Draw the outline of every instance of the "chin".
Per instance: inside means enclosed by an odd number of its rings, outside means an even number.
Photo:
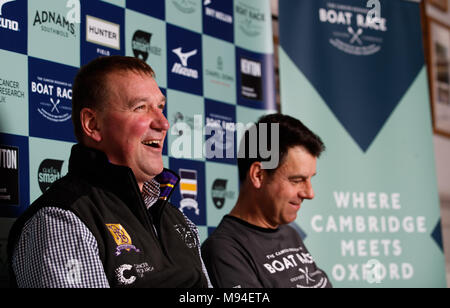
[[[289,224],[295,221],[297,217],[297,214],[293,215],[292,215],[288,217],[287,216],[285,221],[287,222],[284,224]]]
[[[161,166],[160,168],[156,170],[155,175],[156,176],[162,173],[164,169],[164,166]]]
[[[149,169],[143,170],[141,169],[140,171],[135,173],[136,179],[139,182],[144,182],[148,181],[152,179],[161,173],[162,173],[163,169],[164,169],[162,163],[160,167],[152,166],[152,168],[147,168]]]
[[[150,170],[147,171],[146,174],[147,177],[152,177],[152,178],[157,176],[157,175],[161,174],[164,168],[162,164],[160,167],[155,167],[155,166]]]

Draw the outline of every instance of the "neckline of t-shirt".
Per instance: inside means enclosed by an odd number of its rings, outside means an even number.
[[[278,229],[280,228],[273,229],[269,228],[265,228],[261,227],[251,224],[248,222],[237,217],[229,215],[226,215],[225,218],[228,218],[237,222],[240,223],[240,224],[255,230],[266,233],[275,233],[280,230]]]

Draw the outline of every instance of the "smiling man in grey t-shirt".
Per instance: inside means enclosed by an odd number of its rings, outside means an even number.
[[[256,125],[256,135],[246,132],[240,146],[251,152],[252,140],[256,138],[259,150],[259,144],[266,141],[260,126],[266,126],[269,130],[276,126],[278,130],[277,140],[279,147],[279,165],[274,169],[265,169],[264,162],[268,160],[260,157],[252,158],[250,154],[238,159],[239,174],[241,182],[241,188],[238,200],[230,214],[224,217],[218,227],[202,246],[202,254],[214,287],[271,288],[319,288],[332,287],[326,273],[317,267],[313,258],[308,251],[298,233],[288,225],[295,220],[302,203],[306,199],[313,199],[314,195],[311,180],[316,173],[317,159],[325,148],[321,140],[298,120],[285,115],[276,114],[262,117]],[[273,137],[272,133],[266,135]]]

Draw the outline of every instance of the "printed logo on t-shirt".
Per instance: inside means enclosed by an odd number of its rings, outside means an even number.
[[[299,288],[325,288],[328,284],[328,279],[324,276],[322,271],[317,269],[311,271],[311,269],[315,263],[313,257],[308,252],[304,252],[302,247],[295,248],[289,248],[281,250],[271,254],[266,255],[267,262],[263,264],[264,268],[272,275],[276,275],[280,273],[290,271],[296,275],[289,279],[293,286]]]

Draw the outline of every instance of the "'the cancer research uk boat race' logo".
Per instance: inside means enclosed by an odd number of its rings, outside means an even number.
[[[65,122],[71,119],[72,105],[71,107],[72,93],[72,85],[68,83],[38,76],[36,81],[31,81],[31,91],[40,95],[40,102],[37,111],[46,119],[53,122]]]
[[[259,35],[263,32],[265,26],[266,18],[266,14],[262,8],[255,7],[247,3],[247,1],[240,0],[235,2],[235,11],[236,21],[240,30],[248,37],[255,37]]]
[[[384,33],[388,31],[386,19],[369,13],[372,12],[365,7],[360,7],[330,3],[326,3],[326,8],[320,8],[318,12],[318,17],[321,23],[331,25],[331,36],[328,43],[345,53],[357,56],[369,56],[378,53],[382,47]]]
[[[188,67],[188,62],[189,58],[196,55],[198,51],[197,49],[192,50],[187,52],[182,52],[182,47],[178,47],[178,48],[172,50],[173,53],[177,55],[181,63],[177,62],[175,62],[172,69],[172,73],[173,73],[184,76],[189,78],[198,79],[199,77],[198,71],[194,69]]]

